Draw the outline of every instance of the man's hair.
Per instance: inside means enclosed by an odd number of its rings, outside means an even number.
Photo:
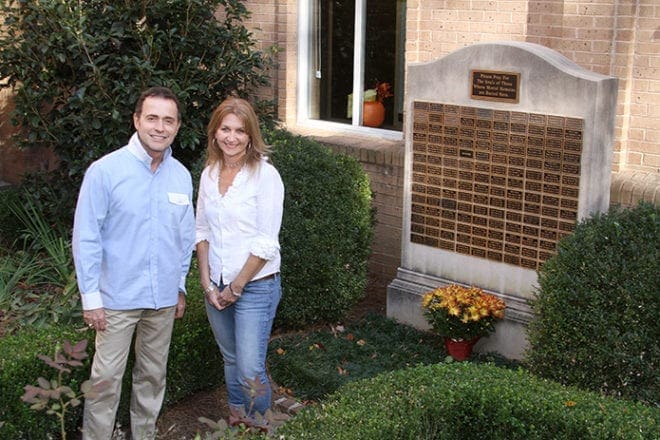
[[[181,106],[179,101],[177,97],[172,90],[166,87],[159,86],[155,86],[148,89],[142,92],[136,104],[135,109],[135,114],[140,116],[142,111],[144,101],[150,97],[156,97],[171,100],[175,102],[177,109],[177,117],[180,122],[182,118],[181,111]]]

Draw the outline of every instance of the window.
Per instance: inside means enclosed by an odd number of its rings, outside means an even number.
[[[338,128],[349,127],[368,130],[363,121],[365,90],[375,88],[377,83],[389,83],[393,96],[381,100],[386,110],[383,123],[377,127],[381,130],[397,131],[391,135],[400,139],[403,115],[405,9],[405,0],[301,0],[299,4],[299,39],[300,44],[298,106],[300,123],[320,123],[325,126]]]

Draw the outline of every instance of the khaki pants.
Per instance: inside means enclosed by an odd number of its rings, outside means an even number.
[[[93,384],[103,381],[107,384],[95,397],[86,399],[83,420],[83,440],[111,440],[121,390],[122,379],[125,369],[133,336],[135,332],[135,363],[132,374],[132,386],[130,407],[132,439],[137,440],[149,440],[155,438],[156,430],[155,424],[161,408],[165,390],[167,361],[174,319],[175,306],[163,309],[111,310],[106,309],[107,327],[104,332],[96,332],[96,350],[91,371],[90,379]]]

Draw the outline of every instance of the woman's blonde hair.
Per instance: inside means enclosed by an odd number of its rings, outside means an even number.
[[[215,141],[215,134],[224,119],[227,115],[232,114],[239,118],[243,123],[246,133],[250,139],[246,152],[246,163],[249,168],[253,170],[261,160],[270,150],[263,140],[259,124],[258,118],[252,106],[247,100],[236,97],[229,97],[219,104],[213,112],[207,127],[207,151],[206,166],[222,166],[224,159],[222,151]]]

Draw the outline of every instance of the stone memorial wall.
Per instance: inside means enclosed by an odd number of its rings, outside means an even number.
[[[387,311],[389,317],[423,328],[429,328],[420,309],[421,296],[432,288],[452,283],[478,286],[503,298],[507,305],[505,318],[493,336],[481,341],[482,349],[496,350],[507,356],[520,358],[526,346],[525,328],[532,316],[529,301],[534,295],[538,270],[555,252],[558,241],[571,232],[581,219],[608,208],[611,171],[613,132],[617,86],[616,79],[585,70],[553,50],[532,43],[498,42],[467,46],[439,60],[408,67],[406,86],[404,191],[401,266],[388,288]]]

